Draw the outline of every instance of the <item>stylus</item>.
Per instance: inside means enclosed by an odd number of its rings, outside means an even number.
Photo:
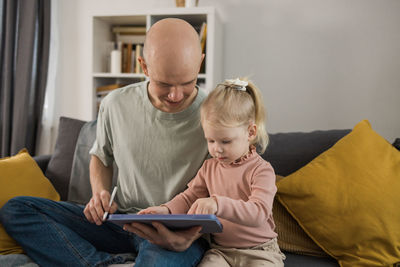
[[[115,186],[112,192],[109,204],[110,209],[111,207],[111,206],[115,197],[117,190],[117,186]],[[106,211],[103,216],[103,222],[106,219],[109,213],[110,212]]]

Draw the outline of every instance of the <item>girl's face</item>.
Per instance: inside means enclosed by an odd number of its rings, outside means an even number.
[[[217,126],[211,125],[206,121],[202,124],[204,132],[206,140],[207,140],[209,153],[220,162],[227,164],[231,163],[238,159],[249,151],[250,142],[256,137],[256,124],[251,124],[247,127],[243,126],[239,127],[231,127]]]

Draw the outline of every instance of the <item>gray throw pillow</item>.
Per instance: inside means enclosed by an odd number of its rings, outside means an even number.
[[[60,194],[61,200],[67,200],[69,183],[74,151],[75,151],[75,147],[81,127],[85,124],[85,121],[64,117],[60,117],[59,123],[58,134],[55,147],[55,150],[51,157],[45,173],[45,176],[50,180],[57,191]]]
[[[91,149],[96,138],[96,129],[97,121],[91,121],[83,125],[79,134],[78,141],[77,139],[73,160],[70,179],[68,195],[68,201],[84,205],[89,202],[89,201],[92,196],[92,192],[90,182],[90,178],[89,167],[91,156],[89,153],[90,149]],[[114,163],[113,185],[115,185],[118,172],[116,165]]]

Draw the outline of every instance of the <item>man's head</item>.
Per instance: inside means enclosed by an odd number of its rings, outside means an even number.
[[[169,18],[158,21],[153,25],[147,33],[144,47],[143,56],[139,60],[145,74],[149,77],[150,81],[148,91],[149,96],[152,103],[155,107],[163,111],[173,113],[181,111],[188,107],[191,104],[197,93],[195,86],[197,80],[197,76],[204,56],[202,54],[198,35],[194,28],[184,20]]]

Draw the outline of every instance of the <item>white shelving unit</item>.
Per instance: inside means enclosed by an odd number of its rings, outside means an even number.
[[[112,31],[112,27],[117,26],[145,26],[147,30],[155,23],[162,19],[170,17],[184,19],[196,28],[199,28],[203,22],[207,22],[207,30],[205,66],[205,73],[198,74],[198,83],[202,85],[201,89],[207,92],[211,91],[221,80],[222,64],[222,32],[221,23],[214,7],[196,7],[194,8],[176,8],[154,9],[146,11],[141,10],[136,13],[132,13],[125,15],[114,15],[110,14],[96,15],[92,17],[93,26],[92,33],[93,55],[92,77],[93,99],[93,118],[97,116],[96,93],[96,88],[100,86],[117,83],[126,84],[138,82],[148,78],[143,74],[131,73],[125,73],[115,74],[109,73],[109,50],[106,45],[115,40]]]

